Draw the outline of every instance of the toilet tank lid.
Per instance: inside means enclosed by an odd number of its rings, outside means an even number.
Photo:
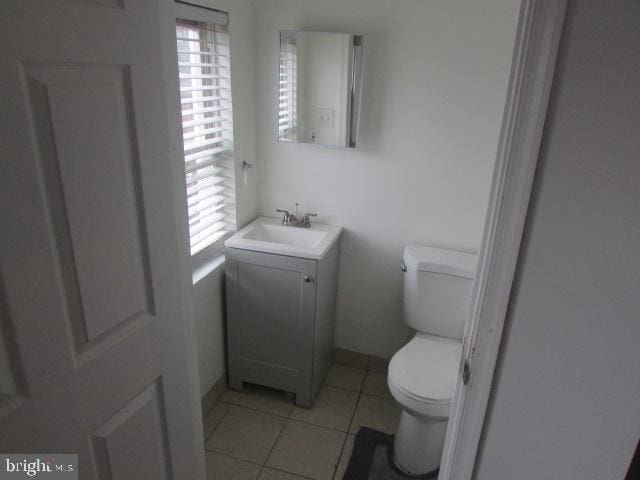
[[[417,270],[450,275],[464,278],[473,279],[475,274],[477,259],[477,255],[469,253],[432,247],[416,245],[410,245],[405,248],[404,255],[404,261],[408,268]]]

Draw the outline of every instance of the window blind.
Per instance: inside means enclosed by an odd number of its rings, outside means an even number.
[[[279,65],[278,128],[278,138],[288,140],[296,140],[297,114],[297,59],[296,40],[282,32],[281,35],[281,41]]]
[[[235,189],[233,147],[233,124],[230,73],[230,58],[228,25],[188,19],[177,18],[176,28],[183,139],[191,256],[212,245],[222,247],[224,239],[234,232],[236,227],[235,208]]]

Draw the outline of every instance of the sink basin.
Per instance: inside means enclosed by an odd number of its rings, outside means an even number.
[[[280,225],[273,225],[265,223],[260,223],[250,230],[244,235],[245,239],[265,242],[285,244],[297,247],[314,248],[318,246],[327,233],[325,231],[287,227]]]
[[[310,228],[283,226],[280,219],[265,217],[259,217],[225,241],[225,246],[233,248],[312,259],[321,259],[340,235],[341,227],[317,223],[313,223]]]

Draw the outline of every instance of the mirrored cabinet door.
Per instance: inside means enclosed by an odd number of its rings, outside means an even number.
[[[280,42],[277,90],[277,139],[284,142],[320,144],[355,148],[357,144],[360,113],[363,52],[363,36],[354,34],[310,31],[288,30],[280,32]]]

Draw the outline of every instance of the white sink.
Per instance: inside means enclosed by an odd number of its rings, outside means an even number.
[[[259,217],[225,241],[225,246],[233,248],[298,257],[313,259],[321,259],[341,234],[341,227],[316,223],[312,223],[310,228],[283,226],[280,219],[265,217]]]

